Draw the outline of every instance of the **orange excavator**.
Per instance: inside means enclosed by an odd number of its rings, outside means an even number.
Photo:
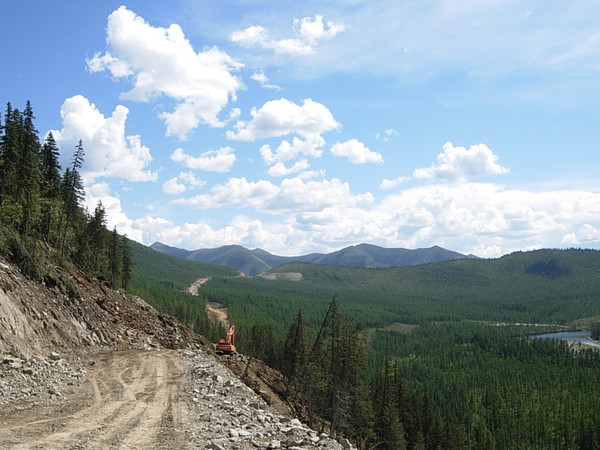
[[[225,339],[220,339],[216,346],[216,354],[229,354],[236,353],[235,340],[235,326],[231,326],[229,330],[226,335]]]

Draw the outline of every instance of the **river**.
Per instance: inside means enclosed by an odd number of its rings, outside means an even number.
[[[558,332],[535,335],[532,336],[532,338],[546,339],[552,338],[553,339],[563,339],[572,342],[576,342],[595,347],[600,349],[600,342],[591,340],[591,333],[588,331],[567,331],[565,332]]]

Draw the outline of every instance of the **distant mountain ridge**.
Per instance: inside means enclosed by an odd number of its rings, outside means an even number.
[[[150,247],[154,250],[180,258],[231,267],[249,276],[254,276],[288,263],[297,262],[345,266],[377,268],[396,267],[440,262],[458,259],[478,258],[472,255],[466,255],[436,246],[411,250],[402,248],[385,248],[370,244],[361,244],[347,247],[337,251],[325,254],[321,253],[314,253],[292,257],[275,255],[261,249],[250,250],[238,245],[230,245],[209,249],[201,249],[190,251],[155,242]]]

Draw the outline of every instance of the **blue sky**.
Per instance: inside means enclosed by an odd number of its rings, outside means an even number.
[[[21,108],[30,99],[42,137],[51,130],[60,147],[63,166],[67,166],[78,139],[82,139],[86,155],[83,171],[88,209],[92,210],[100,199],[108,212],[108,225],[147,245],[156,241],[190,250],[234,243],[283,255],[330,251],[365,242],[387,247],[419,248],[435,245],[488,258],[535,248],[600,247],[600,8],[595,1],[494,0],[485,2],[412,0],[406,1],[340,0],[320,1],[196,0],[101,2],[23,0],[2,5],[0,36],[4,45],[0,101]]]

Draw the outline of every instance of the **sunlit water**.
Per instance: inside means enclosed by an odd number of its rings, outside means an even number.
[[[577,342],[592,346],[600,349],[600,343],[595,341],[591,340],[591,333],[588,331],[568,331],[566,332],[558,332],[542,334],[532,336],[532,338],[547,339],[562,339],[567,340],[573,342]]]

